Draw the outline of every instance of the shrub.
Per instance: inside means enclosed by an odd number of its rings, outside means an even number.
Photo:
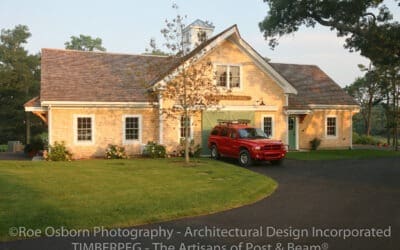
[[[124,147],[111,144],[107,147],[105,155],[106,160],[107,159],[126,159],[128,158],[126,154],[125,149]]]
[[[166,156],[166,151],[165,146],[155,143],[157,142],[152,142],[150,140],[144,148],[142,155],[146,157],[155,158],[165,158]]]
[[[311,149],[313,150],[317,150],[320,145],[321,141],[319,138],[314,138],[314,139],[310,141]]]
[[[60,143],[56,141],[53,146],[51,145],[49,145],[49,151],[47,155],[44,155],[45,159],[49,161],[70,161],[72,157],[72,155],[67,149],[65,145],[65,142],[63,141]]]
[[[201,149],[202,149],[199,144],[195,144],[194,140],[193,139],[190,141],[189,148],[189,156],[192,157],[200,157],[201,153]],[[185,139],[181,139],[180,144],[177,151],[178,152],[178,156],[184,156],[185,154]]]
[[[43,133],[35,136],[32,138],[29,144],[25,145],[24,149],[24,153],[28,154],[32,156],[36,154],[40,151],[41,151],[48,147],[47,146],[48,144],[47,133]]]
[[[376,145],[381,142],[380,141],[371,136],[364,135],[360,135],[353,133],[353,144],[373,145]]]

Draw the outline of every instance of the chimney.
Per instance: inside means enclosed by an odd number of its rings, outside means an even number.
[[[193,22],[184,28],[183,33],[184,51],[186,55],[188,53],[198,46],[203,42],[207,40],[211,37],[215,27],[210,23],[199,19],[198,19]]]

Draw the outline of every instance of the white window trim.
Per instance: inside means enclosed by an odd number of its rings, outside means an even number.
[[[325,118],[325,138],[330,139],[337,139],[338,137],[339,130],[338,129],[338,119],[336,115],[327,115]],[[328,118],[335,118],[335,136],[331,135],[328,135]]]
[[[264,118],[271,118],[271,131],[272,129],[271,137],[269,138],[274,139],[275,137],[275,116],[273,115],[262,115],[261,120],[261,128],[263,132],[264,130]]]
[[[93,114],[74,114],[73,117],[73,140],[75,145],[89,146],[95,144],[95,137],[96,133],[95,128],[95,115]],[[77,135],[78,137],[77,129],[78,121],[77,123],[78,118],[91,118],[91,124],[92,136],[92,140],[88,141],[78,141]]]
[[[226,66],[227,68],[227,87],[218,86],[218,81],[217,76],[215,80],[215,85],[217,85],[219,89],[225,90],[238,91],[242,91],[243,89],[243,75],[242,64],[236,64],[218,63],[214,63],[214,72],[217,72],[217,66]],[[239,84],[240,84],[239,88],[237,87],[231,88],[230,85],[230,81],[228,76],[230,71],[230,67],[233,66],[238,66],[239,68]]]
[[[142,142],[142,115],[132,114],[127,114],[122,116],[122,125],[123,135],[122,142],[123,140],[123,145],[137,144],[141,144]],[[138,135],[138,139],[127,140],[126,137],[126,118],[138,118],[138,130],[139,128]]]
[[[183,116],[181,116],[183,115],[179,116],[178,125],[178,142],[181,142],[182,139],[184,139],[184,137],[181,137],[181,133],[180,132],[182,127],[181,126],[181,120]],[[193,131],[194,127],[192,122],[193,122],[192,116],[189,116],[190,130],[190,139],[193,140],[194,136],[192,135],[194,135]]]

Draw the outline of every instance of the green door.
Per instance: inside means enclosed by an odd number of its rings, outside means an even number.
[[[217,120],[220,119],[227,119],[231,120],[236,119],[247,119],[251,121],[251,125],[255,125],[254,122],[255,112],[253,111],[203,111],[202,114],[202,145],[201,143],[202,151],[202,155],[210,155],[210,152],[207,146],[207,144],[208,138],[213,127],[218,124]]]
[[[294,116],[289,116],[288,121],[288,125],[289,143],[289,150],[296,150],[296,117]]]

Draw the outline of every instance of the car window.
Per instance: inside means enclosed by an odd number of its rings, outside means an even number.
[[[230,131],[230,138],[235,139],[237,138],[237,134],[236,130],[232,129]]]
[[[212,129],[211,135],[218,135],[219,131],[218,129],[214,129],[213,131]]]
[[[267,138],[267,137],[263,131],[261,129],[257,128],[245,128],[243,129],[239,129],[239,136],[240,138],[255,139],[262,139]]]
[[[223,128],[221,132],[221,136],[228,136],[228,129],[227,128]]]

